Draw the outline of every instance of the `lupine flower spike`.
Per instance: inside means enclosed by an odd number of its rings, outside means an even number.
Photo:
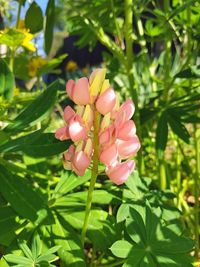
[[[70,139],[74,142],[64,154],[63,156],[64,168],[74,171],[77,175],[82,176],[90,165],[92,156],[94,151],[93,143],[94,135],[94,113],[98,111],[100,118],[99,124],[98,149],[98,158],[106,167],[106,174],[112,182],[118,185],[124,183],[135,168],[135,163],[132,157],[135,156],[140,147],[140,143],[136,133],[136,128],[134,123],[131,119],[134,113],[134,105],[131,99],[129,99],[119,107],[119,97],[118,96],[110,84],[109,80],[105,79],[106,71],[105,69],[96,69],[91,75],[89,79],[84,77],[77,80],[78,81],[69,80],[66,85],[66,90],[70,99],[77,105],[75,111],[68,105],[64,110],[64,117],[65,125],[57,130],[55,134],[56,138],[62,141]]]

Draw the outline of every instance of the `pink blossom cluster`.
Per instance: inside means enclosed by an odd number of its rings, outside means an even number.
[[[76,104],[76,111],[69,106],[64,109],[64,116],[65,126],[57,130],[55,134],[56,138],[62,141],[70,139],[74,142],[63,155],[64,169],[73,170],[78,176],[83,176],[86,170],[90,165],[94,149],[94,123],[96,114],[100,115],[98,138],[98,152],[99,160],[106,165],[106,174],[115,184],[119,185],[125,182],[135,167],[135,162],[131,158],[136,154],[140,147],[140,143],[136,133],[136,128],[134,123],[131,119],[134,113],[134,103],[129,99],[120,106],[118,96],[110,84],[108,79],[105,79],[106,69],[97,69],[91,73],[89,80],[85,77],[78,79],[77,81],[69,80],[66,85],[66,90],[70,99]]]

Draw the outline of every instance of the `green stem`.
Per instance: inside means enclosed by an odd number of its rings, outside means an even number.
[[[138,95],[134,85],[135,85],[134,77],[133,72],[133,43],[132,39],[133,31],[133,0],[125,0],[125,33],[126,53],[126,60],[125,65],[127,73],[129,84],[129,91],[131,94],[134,101],[135,107],[135,113],[134,117],[137,128],[138,137],[141,138],[141,132],[140,117],[138,103]],[[138,169],[140,174],[144,173],[144,165],[142,157],[142,153],[141,148],[138,154]]]
[[[18,9],[16,23],[16,28],[18,28],[20,19],[21,10],[22,4],[20,0],[19,2]]]
[[[195,235],[196,245],[195,254],[197,259],[199,260],[200,245],[199,236],[199,226],[200,222],[199,211],[199,188],[200,170],[200,133],[197,129],[196,124],[195,126],[195,142],[196,160],[196,172],[194,178],[194,185],[195,203]]]
[[[116,30],[116,33],[119,40],[120,47],[123,47],[123,38],[122,38],[120,30],[116,16],[114,5],[114,4],[113,0],[109,0],[111,1],[111,7],[113,15],[113,18]]]
[[[82,230],[81,237],[81,241],[84,247],[84,245],[86,233],[88,226],[90,212],[92,204],[92,198],[95,185],[98,174],[99,154],[99,140],[98,135],[99,131],[100,119],[100,115],[97,111],[96,108],[94,111],[95,115],[94,120],[94,151],[92,161],[93,159],[93,164],[92,168],[90,184],[88,192],[86,205],[85,216]]]
[[[181,166],[180,168],[181,162],[181,153],[179,147],[178,142],[177,140],[177,144],[176,159],[176,173],[177,189],[177,206],[180,210],[180,194],[182,186],[181,183]]]
[[[167,183],[166,170],[164,156],[164,152],[162,156],[159,160],[159,169],[160,183],[160,187],[163,191],[164,190],[167,188]]]

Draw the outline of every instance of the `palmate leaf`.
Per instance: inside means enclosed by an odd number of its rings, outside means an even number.
[[[123,265],[123,267],[142,267],[140,266],[152,267],[159,266],[166,267],[170,266],[175,267],[192,267],[192,261],[188,253],[193,249],[194,243],[192,240],[183,236],[178,232],[174,231],[171,227],[163,224],[160,220],[159,212],[152,208],[148,202],[146,202],[145,206],[142,207],[140,212],[130,206],[130,211],[129,216],[126,220],[126,226],[127,232],[131,239],[127,242],[126,240],[121,240],[114,243],[111,248],[112,253],[116,256],[123,258],[127,258],[126,262]],[[130,240],[133,240],[132,244]]]
[[[54,239],[55,244],[60,246],[60,249],[58,250],[58,254],[61,260],[64,264],[65,265],[71,267],[84,267],[86,266],[82,247],[81,242],[79,238],[74,230],[62,217],[58,215],[57,217],[55,214],[55,223],[52,227],[52,235]]]

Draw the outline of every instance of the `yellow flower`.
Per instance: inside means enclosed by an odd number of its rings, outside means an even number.
[[[22,22],[21,25],[19,28],[15,28],[5,29],[2,31],[0,31],[0,44],[4,44],[11,48],[15,48],[15,49],[21,46],[22,46],[33,52],[37,50],[36,49],[33,43],[30,42],[30,40],[34,38],[34,35],[29,32],[29,29],[24,28],[20,28],[22,27]]]
[[[78,66],[76,62],[71,60],[72,61],[69,61],[66,65],[66,71],[71,72],[72,72],[78,69]]]
[[[30,42],[31,38],[32,40],[34,36],[26,30],[23,30],[24,35],[25,35],[24,39],[22,43],[22,46],[31,51],[34,52],[36,51],[36,48],[33,43]]]
[[[28,67],[28,73],[30,77],[35,77],[39,74],[38,72],[41,68],[43,66],[47,63],[47,60],[39,56],[37,57],[35,57],[30,60]]]

